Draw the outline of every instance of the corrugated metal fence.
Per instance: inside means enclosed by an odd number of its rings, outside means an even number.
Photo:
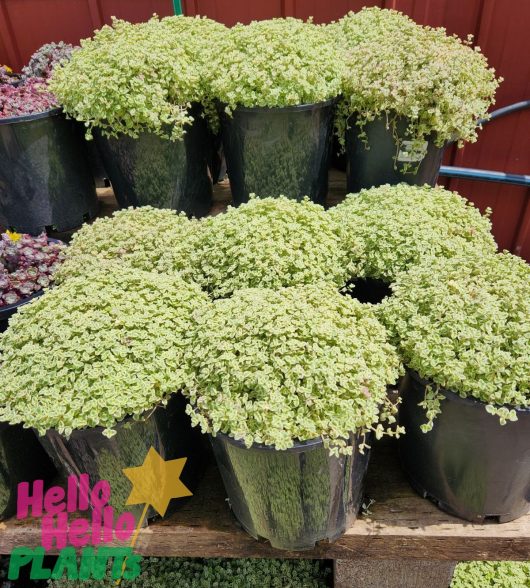
[[[471,33],[497,71],[505,80],[498,93],[496,108],[530,98],[530,35],[527,28],[530,18],[530,0],[325,0],[182,0],[184,14],[202,14],[228,24],[278,16],[314,17],[316,22],[326,22],[340,17],[350,10],[357,10],[366,5],[398,9],[408,14],[420,23],[446,27],[449,32],[464,37]],[[63,40],[75,43],[109,21],[112,15],[134,21],[146,20],[154,12],[162,16],[173,14],[173,2],[169,0],[0,0],[0,60],[19,69],[35,49],[45,42]],[[481,132],[478,143],[448,153],[445,163],[521,174],[530,173],[530,110],[508,116],[492,123]],[[447,184],[469,198],[482,208],[488,206],[493,209],[494,230],[499,245],[530,259],[530,190],[519,187],[451,179]]]

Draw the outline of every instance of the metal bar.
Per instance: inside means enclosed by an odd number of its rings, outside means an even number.
[[[505,183],[530,187],[530,175],[522,175],[506,173],[502,172],[451,166],[441,166],[440,171],[441,176],[463,179],[485,181]]]
[[[183,13],[181,0],[173,0],[173,4],[174,12],[175,15],[182,15]]]
[[[530,100],[524,100],[493,111],[489,114],[489,118],[485,119],[480,119],[478,124],[482,125],[501,117],[530,107]]]

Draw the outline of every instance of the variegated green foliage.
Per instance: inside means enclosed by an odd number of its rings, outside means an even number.
[[[390,282],[400,273],[428,258],[450,257],[472,249],[488,254],[496,251],[496,245],[490,229],[489,210],[483,217],[477,208],[455,192],[448,191],[440,187],[433,188],[402,184],[395,186],[385,185],[348,195],[345,201],[330,210],[328,214],[334,219],[340,229],[342,242],[350,264],[349,273],[352,277],[359,276],[380,279]]]
[[[211,78],[212,93],[231,109],[240,106],[281,107],[325,101],[338,96],[341,90],[342,67],[343,59],[338,48],[323,27],[292,18],[276,19],[253,22],[249,25],[237,24],[212,44],[212,67],[216,75]]]
[[[119,261],[120,265],[142,270],[169,273],[180,271],[182,275],[189,271],[189,256],[193,246],[194,239],[200,226],[198,221],[190,220],[184,215],[168,209],[158,209],[146,207],[124,209],[116,212],[110,217],[97,219],[94,223],[85,225],[73,235],[72,241],[66,252],[66,258],[56,277],[56,282],[59,283],[73,276],[84,276],[91,267],[97,269],[106,261]]]
[[[333,285],[319,284],[273,290],[255,288],[238,291],[231,298],[218,300],[196,315],[197,324],[190,334],[185,361],[189,377],[185,391],[191,402],[189,410],[194,424],[213,434],[220,431],[245,442],[248,447],[254,442],[272,445],[279,449],[291,447],[294,441],[321,437],[334,454],[352,452],[347,442],[350,432],[364,432],[375,429],[377,436],[391,432],[393,407],[387,405],[387,384],[394,384],[401,366],[394,348],[387,343],[385,330],[375,317],[371,308],[339,293]]]
[[[510,562],[496,561],[476,562],[462,562],[456,567],[454,576],[451,584],[451,588],[530,588],[530,561],[524,562]]]
[[[383,10],[375,7],[348,14],[339,21],[329,25],[328,33],[344,48],[345,74],[342,91],[344,99],[340,104],[339,133],[342,139],[349,115],[355,115],[361,136],[365,124],[381,116],[388,117],[391,122],[401,116],[409,120],[408,138],[423,143],[432,133],[435,144],[442,146],[448,141],[475,141],[477,137],[477,121],[486,115],[488,108],[493,102],[498,83],[493,69],[489,68],[486,59],[479,49],[470,47],[470,39],[463,41],[457,37],[447,35],[445,29],[420,26],[408,17],[394,10]]]
[[[36,428],[42,435],[50,427],[68,436],[73,429],[100,426],[106,427],[105,435],[112,435],[114,425],[128,415],[139,418],[144,411],[166,401],[170,394],[179,390],[184,380],[185,371],[182,362],[186,334],[191,326],[193,312],[208,305],[208,300],[198,287],[184,282],[181,277],[123,269],[116,263],[91,273],[89,277],[74,277],[25,306],[11,319],[10,328],[0,336],[0,420]]]
[[[473,397],[486,403],[488,412],[498,415],[502,424],[510,420],[516,420],[516,414],[512,407],[530,407],[530,267],[522,258],[506,253],[491,255],[469,255],[451,259],[433,259],[399,275],[393,287],[394,295],[383,302],[379,313],[397,344],[405,364],[436,385],[453,391],[464,397]],[[436,402],[435,385],[429,402]],[[431,422],[436,412],[429,404]]]
[[[174,140],[181,139],[185,131],[185,126],[193,120],[187,111],[191,102],[203,102],[207,108],[210,101],[208,78],[209,63],[208,52],[216,37],[225,31],[225,26],[205,18],[176,16],[161,19],[154,17],[147,22],[134,24],[114,18],[111,26],[105,26],[94,34],[94,38],[81,41],[81,48],[75,51],[70,62],[55,68],[49,85],[67,113],[87,126],[87,136],[91,137],[93,127],[98,127],[105,135],[116,136],[121,133],[135,137],[144,130]]]
[[[339,286],[344,284],[346,278],[345,261],[336,225],[322,207],[307,200],[300,202],[281,197],[260,199],[254,198],[237,208],[229,207],[227,213],[203,220],[199,235],[191,255],[194,279],[214,297],[226,296],[239,289],[249,287],[276,288],[323,281],[328,281]]]

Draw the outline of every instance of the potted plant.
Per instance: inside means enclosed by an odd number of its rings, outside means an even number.
[[[203,112],[212,110],[206,82],[205,49],[225,27],[208,19],[177,16],[159,20],[157,16],[144,23],[135,24],[114,19],[111,26],[105,26],[90,39],[84,40],[69,62],[55,69],[50,85],[70,116],[85,123],[89,140],[94,135],[120,207],[147,205],[175,209],[200,217],[210,211],[212,184],[208,169],[211,140]]]
[[[19,85],[21,81],[21,76],[13,71],[9,66],[5,65],[0,65],[0,85],[8,84],[11,85]]]
[[[355,192],[361,189],[388,183],[435,184],[445,145],[456,140],[461,147],[465,141],[475,142],[480,122],[493,102],[498,81],[480,50],[471,46],[471,35],[466,41],[447,35],[445,29],[420,26],[400,12],[373,7],[349,14],[329,27],[329,35],[343,47],[344,77],[342,88],[343,99],[338,108],[337,122],[339,138],[346,145],[348,191]]]
[[[32,54],[28,63],[22,70],[22,80],[37,78],[48,80],[51,76],[56,66],[71,59],[72,53],[75,49],[73,45],[61,41],[58,43],[53,42],[45,44]]]
[[[399,446],[404,468],[413,486],[425,496],[432,498],[441,508],[469,521],[482,522],[490,518],[503,522],[516,519],[530,510],[528,451],[530,444],[530,297],[530,266],[521,259],[506,252],[501,254],[486,255],[478,253],[450,259],[433,259],[399,275],[393,287],[394,295],[383,303],[382,315],[409,370],[399,417],[407,432]]]
[[[246,26],[238,24],[225,33],[212,48],[213,74],[210,83],[213,95],[218,98],[223,143],[234,202],[236,206],[247,201],[250,193],[258,193],[263,196],[285,195],[296,200],[308,195],[314,201],[324,203],[327,192],[327,177],[335,100],[340,92],[342,58],[323,28],[297,19],[287,18],[256,22]]]
[[[72,229],[82,224],[84,219],[94,217],[97,213],[98,204],[93,181],[86,159],[82,136],[75,122],[66,118],[58,105],[57,99],[49,91],[46,81],[31,77],[18,86],[8,84],[0,85],[0,225],[25,233],[38,234],[50,226],[61,232]]]
[[[195,316],[196,321],[189,335],[184,362],[190,376],[183,392],[191,398],[188,410],[193,423],[209,434],[232,510],[241,524],[252,536],[266,538],[274,548],[295,550],[312,548],[318,540],[338,538],[355,518],[362,496],[362,485],[368,462],[369,435],[398,434],[391,426],[395,409],[386,396],[387,385],[396,382],[400,365],[395,349],[387,343],[385,330],[375,317],[371,308],[339,294],[331,284],[317,284],[279,289],[252,288],[238,291],[232,297],[218,300]]]
[[[99,268],[106,263],[118,263],[123,267],[163,273],[179,273],[182,277],[191,275],[190,257],[201,225],[198,221],[188,219],[185,214],[168,209],[160,209],[147,206],[138,208],[130,208],[117,211],[110,217],[102,217],[90,224],[86,224],[73,235],[63,263],[56,276],[57,284],[73,276],[84,276],[89,268]]]
[[[64,474],[89,474],[91,484],[105,478],[111,483],[116,509],[123,508],[130,488],[122,474],[122,468],[141,465],[150,447],[154,447],[165,460],[188,457],[181,480],[193,491],[201,472],[200,446],[184,411],[185,399],[177,393],[185,380],[182,364],[184,334],[190,329],[192,311],[203,308],[209,301],[198,287],[183,281],[180,277],[123,268],[117,263],[112,267],[95,268],[85,276],[71,278],[20,310],[0,340],[0,420],[38,430],[46,451]]]
[[[325,281],[341,286],[346,282],[346,257],[342,254],[341,243],[336,225],[321,206],[306,199],[299,202],[284,197],[259,199],[252,196],[251,200],[237,208],[229,207],[227,212],[201,221],[201,225],[189,254],[189,262],[192,278],[214,298],[230,296],[234,291],[248,287],[276,288]]]
[[[474,249],[486,254],[496,252],[496,245],[490,229],[489,210],[482,216],[477,208],[455,192],[451,192],[440,187],[402,185],[385,185],[348,195],[344,201],[327,212],[339,227],[344,252],[349,260],[348,277],[355,286],[352,294],[365,302],[380,302],[382,297],[390,294],[389,286],[398,275],[426,259],[455,256],[467,249]]]
[[[26,304],[42,293],[44,289],[53,283],[55,274],[64,259],[65,253],[65,244],[59,241],[47,238],[45,234],[35,237],[8,232],[0,235],[0,332],[4,332],[7,327],[9,318],[22,306]]]

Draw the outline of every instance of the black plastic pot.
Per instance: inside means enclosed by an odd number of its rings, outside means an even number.
[[[125,503],[132,488],[130,481],[121,473],[124,468],[141,466],[150,448],[154,447],[164,460],[188,458],[180,478],[191,492],[195,491],[204,468],[204,455],[200,431],[191,427],[190,418],[184,413],[188,401],[180,394],[174,394],[166,407],[160,407],[147,415],[145,419],[137,421],[126,419],[116,426],[117,433],[111,439],[103,436],[101,427],[73,431],[72,435],[67,439],[53,430],[39,439],[61,474],[78,476],[85,473],[89,475],[91,485],[100,480],[106,480],[110,483],[112,492],[110,504],[118,515],[125,510],[132,511],[138,518],[144,506],[126,507]],[[171,502],[167,515],[176,509],[184,499],[178,499]],[[152,519],[156,517],[156,511],[149,507],[147,518]]]
[[[0,520],[7,519],[15,514],[17,505],[17,485],[22,482],[32,483],[36,480],[44,480],[45,486],[51,482],[56,473],[55,469],[36,437],[34,432],[19,425],[10,425],[6,423],[0,423]]]
[[[331,457],[320,439],[295,444],[293,448],[279,451],[269,446],[255,444],[250,448],[226,435],[219,433],[210,439],[228,497],[230,506],[241,525],[252,537],[268,539],[274,548],[292,550],[312,549],[316,542],[325,539],[332,541],[340,537],[356,518],[362,501],[364,480],[369,460],[368,450],[362,455],[357,450],[358,440],[353,436],[353,456]]]
[[[406,119],[397,119],[395,129],[399,142],[399,149],[391,126],[384,117],[366,124],[364,128],[367,136],[367,144],[358,137],[359,129],[354,119],[349,121],[350,128],[346,132],[346,156],[347,188],[348,192],[354,193],[366,188],[388,184],[394,185],[403,182],[415,185],[422,185],[427,184],[434,186],[437,180],[444,152],[444,147],[436,147],[432,137],[426,142],[423,157],[417,153],[410,153],[411,142],[407,140],[405,133],[408,124]]]
[[[25,233],[39,234],[47,228],[63,232],[80,226],[84,221],[95,217],[98,210],[94,181],[88,165],[82,130],[76,121],[66,119],[60,108],[37,114],[0,119],[0,225]]]
[[[417,405],[424,399],[426,382],[414,372],[408,372],[402,387],[403,400],[399,410],[400,424],[406,428],[406,434],[400,437],[400,454],[403,467],[412,485],[422,496],[430,498],[443,510],[464,519],[474,522],[483,522],[489,519],[505,522],[518,518],[530,511],[530,409],[517,410],[518,420],[501,426],[498,417],[487,413],[483,402],[469,398],[464,399],[450,391],[439,390],[445,397],[441,404],[441,412],[434,421],[434,428],[424,435],[419,428],[426,420],[425,411]]]
[[[320,103],[279,108],[237,107],[230,116],[226,113],[223,105],[219,105],[222,138],[234,204],[238,205],[247,201],[251,192],[261,197],[282,195],[299,200],[306,196],[318,203],[325,204],[328,187],[328,171],[331,152],[331,139],[335,99]]]
[[[212,182],[209,170],[211,151],[211,138],[201,108],[196,105],[192,107],[193,123],[187,127],[186,133],[182,141],[171,141],[147,132],[141,134],[137,139],[124,135],[114,138],[105,137],[96,129],[94,136],[120,208],[149,205],[159,208],[169,208],[184,212],[190,216],[200,217],[209,213],[212,199]]]

